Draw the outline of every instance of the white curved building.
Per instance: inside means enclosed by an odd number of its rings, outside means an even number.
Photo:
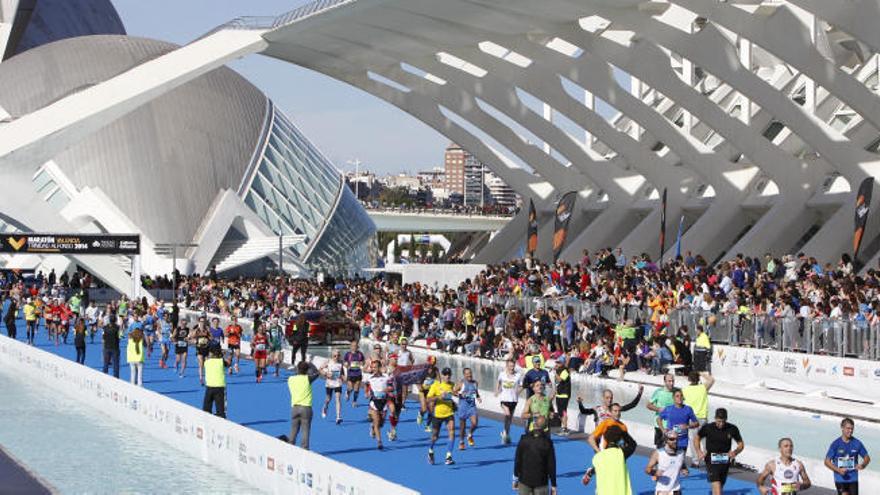
[[[683,248],[712,257],[804,251],[828,261],[851,249],[853,191],[864,177],[877,175],[880,142],[879,35],[873,25],[880,15],[878,0],[711,1],[707,0],[320,0],[274,19],[243,18],[224,25],[179,50],[0,127],[0,167],[41,160],[143,102],[229,60],[251,53],[260,53],[319,71],[384,99],[417,117],[472,153],[523,197],[534,198],[542,221],[539,256],[549,258],[553,204],[567,190],[580,192],[564,258],[578,259],[581,250],[620,245],[626,252],[658,254],[659,198],[663,188],[669,191],[666,240],[674,240],[680,217],[684,216]],[[524,239],[527,220],[523,211],[476,258],[491,262],[515,255]],[[877,214],[870,218],[861,258],[875,257],[880,249]],[[71,116],[73,106],[94,110]],[[607,120],[600,110],[604,105],[614,116]]]

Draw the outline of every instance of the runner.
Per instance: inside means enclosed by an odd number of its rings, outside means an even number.
[[[623,433],[628,435],[628,428],[621,420],[621,406],[617,403],[613,403],[609,409],[609,416],[598,423],[593,431],[587,436],[587,442],[597,453],[605,447],[603,440],[605,432],[610,428],[614,426],[618,427]]]
[[[187,362],[189,341],[189,330],[184,322],[181,322],[179,327],[174,331],[173,338],[175,349],[175,370],[178,374],[180,378],[184,378]]]
[[[32,298],[28,297],[23,308],[23,312],[25,317],[26,327],[27,343],[30,345],[34,345],[36,330],[38,325],[39,315],[38,307],[34,303]]]
[[[447,367],[442,370],[439,381],[434,382],[429,389],[427,396],[430,406],[433,410],[431,442],[428,452],[428,463],[434,465],[434,447],[440,433],[441,428],[445,424],[447,429],[448,439],[445,464],[450,465],[454,464],[452,453],[455,437],[455,404],[453,400],[453,385],[451,381],[451,369]]]
[[[252,340],[252,356],[255,366],[256,382],[261,383],[265,372],[268,353],[269,342],[264,330],[260,325],[257,330]]]
[[[370,386],[369,391],[370,401],[369,412],[371,419],[371,426],[370,435],[377,440],[377,449],[383,450],[381,430],[384,423],[385,411],[386,404],[389,404],[388,397],[388,392],[391,387],[390,378],[382,372],[382,367],[380,361],[371,361],[371,374],[368,380]]]
[[[162,369],[168,368],[167,364],[169,352],[169,340],[172,335],[173,328],[171,323],[170,314],[165,313],[163,318],[159,323],[156,337],[161,349],[161,355],[159,364]]]
[[[231,318],[231,323],[226,328],[224,333],[226,338],[228,348],[232,356],[232,361],[233,365],[229,367],[228,373],[231,375],[233,371],[238,374],[239,370],[240,356],[240,345],[242,333],[242,328],[237,322],[237,317],[233,315]]]
[[[565,437],[570,433],[567,420],[568,418],[567,412],[570,399],[571,389],[571,378],[568,369],[566,368],[564,360],[561,359],[556,361],[556,368],[554,376],[555,390],[555,401],[557,414],[560,416],[561,424],[561,429],[558,434]]]
[[[94,343],[94,337],[98,329],[98,321],[101,316],[101,312],[93,300],[84,311],[84,316],[88,326],[90,339],[90,343]]]
[[[681,489],[680,478],[689,476],[689,472],[685,464],[685,451],[678,448],[679,436],[673,429],[666,432],[664,448],[653,451],[645,470],[655,483],[655,495],[681,495]]]
[[[726,482],[730,466],[734,463],[736,457],[745,448],[738,428],[734,425],[727,422],[727,410],[723,408],[717,408],[715,414],[715,421],[702,426],[698,431],[695,449],[697,456],[705,460],[707,468],[707,479],[711,483],[712,495],[722,495],[723,487]],[[702,439],[706,439],[705,450],[705,456],[701,445]],[[736,447],[731,450],[733,442],[736,442]]]
[[[683,394],[680,389],[673,389],[673,405],[667,407],[660,411],[657,420],[657,425],[662,431],[665,440],[667,431],[671,430],[675,432],[678,440],[678,448],[684,450],[688,448],[688,430],[700,427],[692,408],[684,404]]]
[[[454,392],[460,399],[457,414],[460,429],[459,433],[459,450],[465,450],[465,434],[466,422],[470,422],[469,434],[467,436],[467,445],[475,447],[474,434],[478,424],[478,417],[477,402],[481,403],[482,400],[479,394],[478,382],[473,379],[473,374],[471,368],[464,368],[463,373],[463,380],[456,385]]]
[[[665,442],[661,428],[656,425],[660,411],[673,404],[673,392],[675,378],[671,373],[667,373],[664,377],[664,387],[656,389],[653,393],[649,402],[646,406],[648,409],[655,412],[654,418],[655,428],[654,443],[656,448],[661,448]]]
[[[780,454],[777,458],[770,460],[757,478],[757,485],[761,495],[795,495],[799,492],[807,489],[811,486],[811,482],[801,461],[793,458],[793,441],[789,438],[781,438],[778,443]],[[764,486],[769,477],[770,486]]]
[[[522,374],[515,367],[515,361],[512,359],[508,359],[505,364],[505,370],[500,373],[496,385],[495,396],[500,398],[501,406],[504,413],[504,425],[501,434],[502,444],[511,444],[510,433],[510,427],[514,416],[522,386]]]
[[[338,349],[334,349],[329,360],[321,367],[321,372],[325,379],[326,392],[325,401],[322,410],[322,418],[326,418],[331,398],[335,398],[336,422],[337,426],[342,423],[341,408],[342,384],[343,365],[340,361],[340,353]]]
[[[532,396],[527,399],[522,415],[523,418],[527,420],[527,429],[529,432],[533,428],[532,421],[535,417],[540,416],[545,417],[547,426],[549,425],[552,412],[551,401],[551,397],[545,395],[545,386],[543,382],[539,381],[532,382]]]
[[[350,343],[350,350],[344,355],[343,362],[347,381],[346,396],[346,401],[351,400],[352,407],[357,407],[357,401],[360,390],[363,377],[362,370],[365,360],[364,354],[358,348],[358,341],[353,339]]]
[[[603,399],[603,403],[593,408],[587,408],[583,406],[583,400],[581,396],[577,396],[577,401],[581,415],[592,415],[594,419],[594,424],[597,425],[605,419],[611,417],[611,407],[614,402],[614,393],[609,389],[604,389],[602,393]],[[638,406],[645,386],[640,385],[636,397],[628,404],[621,406],[621,412],[631,410]]]
[[[395,379],[395,372],[397,368],[397,358],[393,356],[389,357],[386,372],[390,382],[390,386],[388,390],[387,397],[389,413],[389,420],[391,427],[388,432],[388,437],[389,441],[395,441],[397,437],[397,426],[402,406],[404,392]]]
[[[853,436],[854,428],[854,420],[845,417],[841,422],[841,436],[833,441],[828,450],[824,463],[827,468],[834,472],[834,480],[839,495],[859,495],[859,487],[858,472],[866,468],[871,460],[862,442]]]
[[[277,317],[273,317],[269,327],[269,356],[270,362],[274,363],[275,369],[274,376],[278,377],[281,364],[283,360],[283,330]]]
[[[219,318],[215,317],[211,319],[211,323],[209,328],[209,332],[212,340],[222,345],[224,340],[224,331],[220,323]]]
[[[143,328],[146,351],[146,358],[149,359],[151,358],[156,329],[154,316],[151,312],[147,311],[143,319]]]
[[[413,354],[408,348],[408,341],[406,337],[400,337],[398,342],[399,342],[400,347],[397,351],[397,357],[398,365],[403,366],[410,366],[415,363],[414,359]]]
[[[429,356],[427,361],[430,366],[427,371],[420,384],[417,385],[420,405],[420,411],[417,417],[417,425],[425,424],[425,432],[432,432],[432,418],[431,409],[428,403],[427,395],[430,388],[439,378],[439,372],[435,364],[437,359],[433,356]]]
[[[205,317],[200,317],[197,326],[192,333],[191,339],[194,341],[197,353],[198,371],[200,384],[204,386],[204,363],[208,356],[209,346],[211,339],[210,332],[207,326],[206,319]]]

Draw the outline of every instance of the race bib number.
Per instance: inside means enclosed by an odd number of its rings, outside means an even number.
[[[266,345],[262,343],[258,343],[260,344],[256,344],[255,349],[258,351],[262,351],[266,350]]]
[[[502,388],[505,389],[512,389],[515,387],[515,383],[513,382],[502,382]]]
[[[333,380],[337,380],[340,378],[341,374],[342,373],[338,370],[333,370],[331,373],[331,377]]]
[[[452,400],[452,393],[450,392],[446,392],[442,394],[441,398],[444,400]]]
[[[729,464],[729,454],[725,453],[714,453],[710,454],[710,464]]]
[[[361,363],[359,362],[351,362],[350,365],[350,369],[355,370],[359,370],[361,367]]]
[[[176,344],[176,346],[180,348],[184,348],[187,347],[187,342],[185,341],[177,341]]]
[[[675,425],[673,428],[674,431],[679,435],[683,434],[685,431],[683,425]]]
[[[797,484],[793,483],[781,483],[780,486],[781,491],[780,493],[784,494],[789,493],[787,494],[792,494],[797,492]]]
[[[386,398],[386,393],[383,391],[374,391],[373,394],[375,399],[382,399]]]
[[[841,469],[850,470],[855,470],[855,458],[850,456],[846,456],[842,457],[837,457],[837,467]]]

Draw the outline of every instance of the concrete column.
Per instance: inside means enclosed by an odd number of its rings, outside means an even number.
[[[752,43],[748,39],[740,38],[739,41],[739,47],[740,63],[751,72],[752,62]],[[741,108],[739,117],[742,122],[747,125],[750,125],[752,109],[751,106],[751,100],[746,96],[740,93],[740,102]]]
[[[552,124],[553,114],[553,110],[551,106],[547,103],[543,103],[543,108],[542,115],[543,113],[543,118]],[[545,141],[543,145],[543,151],[549,155],[552,153],[552,150],[549,143]]]
[[[630,93],[641,101],[642,85],[640,80],[632,76],[631,77]],[[633,118],[631,120],[631,124],[629,133],[632,138],[638,141],[640,140],[640,127]]]

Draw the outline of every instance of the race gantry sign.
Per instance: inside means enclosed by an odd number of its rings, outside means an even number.
[[[90,234],[55,234],[33,233],[9,233],[3,235],[0,245],[0,254],[112,254],[135,255],[140,254],[140,235]]]

